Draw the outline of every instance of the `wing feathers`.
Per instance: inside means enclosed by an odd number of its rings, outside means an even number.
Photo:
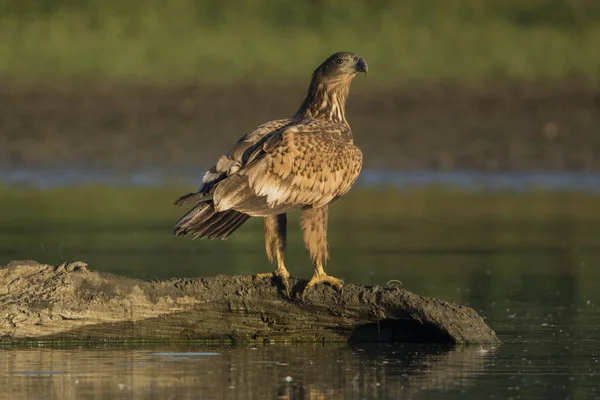
[[[202,196],[211,195],[216,212],[234,210],[251,215],[269,215],[307,207],[324,205],[347,192],[360,173],[362,158],[360,151],[352,142],[350,130],[347,126],[325,121],[308,120],[297,122],[291,127],[289,121],[274,121],[270,128],[268,124],[243,137],[226,156],[222,156],[217,163],[205,176]],[[220,235],[231,224],[235,225],[235,220],[221,221],[222,226],[211,226]],[[191,199],[202,198],[189,195]]]
[[[317,124],[313,121],[312,126],[300,124],[292,129],[285,130],[276,137],[271,138],[263,145],[261,150],[254,153],[252,157],[255,161],[240,170],[240,174],[248,176],[248,184],[257,196],[266,196],[267,203],[271,206],[283,204],[306,205],[325,205],[334,198],[347,192],[358,176],[362,162],[362,155],[357,147],[341,131],[346,127],[325,123]]]

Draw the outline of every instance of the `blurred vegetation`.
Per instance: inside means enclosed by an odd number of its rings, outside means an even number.
[[[288,78],[305,80],[318,61],[333,51],[350,50],[362,55],[369,61],[373,77],[382,82],[455,80],[467,82],[501,78],[536,79],[584,78],[596,81],[600,76],[600,3],[596,0],[418,0],[321,0],[291,1],[246,0],[242,1],[196,0],[121,0],[117,2],[101,0],[1,0],[0,5],[0,76],[10,80],[39,81],[73,78],[165,82],[222,82],[231,80]]]
[[[72,82],[68,84],[44,85],[0,85],[0,169],[76,167],[93,169],[138,170],[147,168],[169,170],[193,169],[200,176],[244,134],[265,121],[290,116],[297,108],[306,92],[306,84],[254,85],[248,83],[224,87],[219,85],[176,85],[84,84]],[[600,171],[600,91],[583,83],[527,84],[515,82],[469,88],[464,85],[416,85],[410,88],[373,86],[369,76],[356,78],[357,85],[349,99],[348,116],[357,143],[364,153],[364,170],[430,170],[443,171],[470,170],[503,171],[509,170]]]

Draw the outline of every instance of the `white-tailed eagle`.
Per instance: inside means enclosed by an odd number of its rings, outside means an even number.
[[[278,264],[273,276],[280,279],[289,295],[288,278],[289,274],[284,264],[287,224],[286,213],[293,210],[302,210],[301,225],[305,244],[315,264],[314,274],[304,290],[318,283],[326,282],[338,288],[342,286],[342,281],[325,273],[323,266],[329,255],[327,240],[328,205],[347,193],[361,171],[362,153],[354,143],[351,129],[346,119],[345,108],[352,79],[360,72],[367,73],[367,64],[364,59],[350,52],[340,52],[330,56],[314,71],[306,98],[296,113],[290,118],[267,122],[244,136],[205,173],[201,186],[197,192],[186,195],[177,200],[176,205],[194,204],[194,208],[176,222],[175,235],[226,239],[251,217],[263,217],[267,256],[272,261],[274,257]]]

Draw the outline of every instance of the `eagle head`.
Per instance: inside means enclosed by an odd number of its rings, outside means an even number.
[[[319,119],[336,122],[343,124],[348,125],[345,116],[345,105],[349,92],[352,79],[360,72],[367,73],[368,67],[366,61],[361,57],[351,52],[338,52],[328,57],[313,73],[307,95],[301,106],[295,114],[293,118],[298,119]]]
[[[333,80],[353,78],[357,73],[362,72],[366,74],[368,70],[368,66],[365,60],[352,52],[338,52],[328,57],[315,71],[313,76],[328,80]]]

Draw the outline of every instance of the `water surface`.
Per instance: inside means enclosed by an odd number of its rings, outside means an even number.
[[[407,290],[464,304],[476,309],[497,332],[503,344],[453,348],[402,344],[370,346],[333,343],[300,345],[207,346],[199,343],[143,346],[107,346],[65,345],[61,347],[25,346],[0,348],[0,398],[23,399],[147,398],[152,399],[277,399],[366,399],[389,398],[424,399],[600,399],[600,290],[600,213],[595,192],[553,190],[467,191],[463,189],[364,188],[353,191],[332,209],[330,228],[331,259],[326,270],[353,283],[384,285],[398,279]],[[141,187],[133,188],[88,186],[73,188],[3,188],[0,207],[11,212],[0,215],[0,264],[13,259],[32,259],[53,264],[66,260],[84,260],[92,268],[142,278],[264,272],[272,268],[265,260],[261,221],[253,220],[228,241],[194,241],[169,235],[173,223],[184,211],[170,205],[185,187]],[[286,262],[293,275],[308,277],[313,271],[292,213]]]

